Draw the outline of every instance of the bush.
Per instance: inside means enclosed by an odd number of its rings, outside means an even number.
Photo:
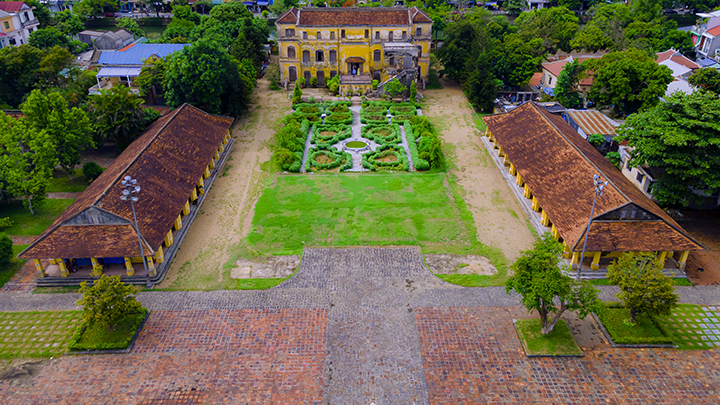
[[[419,152],[417,146],[417,141],[413,129],[412,125],[410,121],[405,121],[404,126],[405,134],[408,142],[410,153],[414,166],[416,170],[427,170],[431,167],[428,161],[419,157]]]
[[[342,168],[348,168],[348,162],[350,167],[352,167],[352,158],[350,154],[346,152],[340,152],[335,148],[328,145],[319,145],[316,147],[311,149],[308,154],[308,162],[310,167],[319,170],[326,170],[341,166],[341,170],[346,170]],[[322,155],[326,156],[332,160],[331,162],[323,163],[318,162],[317,158]]]
[[[339,88],[339,75],[335,75],[334,77],[327,81],[326,80],[326,85],[331,93],[335,95],[337,95]]]
[[[311,77],[310,83],[311,87],[317,87],[317,86],[318,80],[317,82],[317,77]]]
[[[413,105],[409,103],[397,103],[399,104],[394,104],[389,107],[389,110],[392,115],[398,115],[405,114],[413,116],[417,115],[417,108]]]
[[[84,296],[76,303],[83,306],[83,317],[86,327],[95,324],[111,327],[115,325],[127,315],[140,313],[143,309],[141,304],[136,300],[135,295],[139,292],[139,288],[134,286],[125,284],[120,280],[120,276],[112,276],[102,275],[100,278],[94,281],[93,285],[88,285],[87,281],[81,283],[79,291]]]
[[[138,313],[128,314],[119,321],[117,326],[111,328],[97,324],[89,324],[85,322],[81,323],[68,343],[69,350],[119,350],[126,349],[130,344],[137,331],[142,325],[147,313],[146,308],[142,308]]]
[[[101,166],[94,162],[88,162],[83,165],[82,170],[84,176],[91,182],[98,178],[102,174],[104,170]]]
[[[377,80],[372,80],[371,85],[373,90],[377,90],[378,84],[379,86],[379,81]]]
[[[392,103],[388,101],[376,100],[363,100],[361,103],[361,107],[364,108],[373,106],[389,108],[389,107]]]
[[[362,137],[372,140],[381,145],[391,145],[401,143],[402,138],[399,125],[395,124],[391,125],[387,124],[368,124],[370,125],[363,126],[361,130]]]
[[[428,89],[439,89],[442,87],[441,86],[437,72],[434,68],[429,70],[428,79],[428,83],[425,88]]]
[[[311,142],[317,145],[324,145],[329,146],[335,144],[340,141],[351,137],[352,133],[350,127],[346,125],[321,124],[313,126]],[[320,132],[331,131],[337,133],[333,136],[329,137],[320,135]]]
[[[366,124],[388,124],[388,118],[380,113],[363,113],[362,109],[360,115],[361,123]]]
[[[280,82],[280,71],[278,63],[271,63],[267,69],[265,75],[266,79],[270,82],[271,89],[274,86],[279,88]]]
[[[13,257],[13,252],[12,248],[13,244],[12,240],[4,233],[0,233],[0,268],[7,266],[12,261]]]
[[[364,107],[360,110],[361,115],[367,114],[371,114],[375,115],[380,114],[387,114],[388,108],[385,106],[367,106],[369,107]]]
[[[325,118],[325,123],[337,124],[341,124],[352,125],[353,118],[351,113],[332,113]]]
[[[410,87],[410,100],[413,101],[417,101],[417,91],[416,82],[413,80]]]
[[[409,170],[409,164],[403,147],[398,145],[382,145],[376,149],[376,151],[367,153],[362,155],[362,166],[373,171],[380,169],[398,171],[405,171]],[[396,157],[397,161],[386,162],[380,161],[381,158],[392,155]]]
[[[299,77],[297,81],[301,87],[305,87],[306,83],[306,79],[303,77]]]

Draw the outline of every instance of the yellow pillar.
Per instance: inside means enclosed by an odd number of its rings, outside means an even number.
[[[148,272],[150,277],[155,277],[157,273],[156,270],[152,257],[148,256],[150,257],[145,258],[148,260],[146,260],[148,267]]]
[[[547,215],[545,210],[542,210],[541,218],[541,222],[543,226],[550,226],[550,220],[548,216]]]
[[[214,156],[214,159],[217,160],[220,158],[219,151],[216,150],[216,152]]]
[[[194,201],[198,199],[197,193],[197,189],[195,187],[192,191],[190,199],[192,201]]]
[[[591,265],[591,269],[594,270],[598,270],[599,268],[599,263],[602,252],[595,252],[593,258]]]
[[[164,255],[162,247],[162,245],[158,247],[158,248],[155,255],[155,259],[158,263],[162,263],[164,259]]]
[[[532,208],[535,212],[539,212],[540,210],[539,202],[535,196],[533,196],[532,199]]]
[[[501,146],[499,146],[498,149],[499,149],[498,154],[498,156],[503,157],[506,155],[504,153]]]
[[[185,205],[183,207],[182,211],[183,215],[188,215],[190,211],[189,201],[186,201]]]
[[[572,266],[573,268],[577,268],[577,266],[580,260],[580,252],[573,252],[572,255]]]
[[[668,253],[667,251],[661,251],[659,257],[659,261],[664,264],[664,263],[666,260]]]
[[[571,250],[570,246],[565,243],[563,243],[564,247],[564,250],[563,255],[565,259],[570,259],[570,256],[571,258],[573,252]]]
[[[515,164],[510,163],[509,169],[509,173],[514,176],[515,176],[517,172],[516,173],[516,169],[514,165]]]
[[[494,137],[492,140],[493,144],[493,148],[495,149],[499,149],[500,147],[496,139]]]
[[[164,240],[165,246],[168,247],[169,247],[173,244],[174,240],[172,232],[172,230],[170,230],[167,234]]]
[[[60,272],[62,277],[68,277],[69,273],[65,263],[63,259],[56,259],[56,263],[58,264],[60,268]]]
[[[182,220],[180,215],[179,214],[175,222],[174,223],[174,229],[177,231],[181,229],[182,225]]]
[[[221,143],[218,149],[218,152],[223,152],[224,150],[224,143]]]
[[[203,174],[203,178],[207,179],[210,175],[210,171],[209,167],[206,167],[205,172]]]
[[[523,187],[525,184],[523,179],[519,172],[516,171],[517,175],[516,182],[517,185]]]
[[[494,142],[494,139],[490,130],[488,129],[486,129],[486,133],[485,134],[489,139],[489,140]]]
[[[130,257],[124,257],[125,264],[126,270],[126,274],[129,276],[131,276],[135,274],[134,269],[132,265]]]
[[[98,263],[96,258],[91,258],[91,261],[93,269],[91,273],[91,275],[96,277],[100,277],[102,274],[103,269],[101,265]]]
[[[204,187],[204,181],[203,177],[201,177],[198,183],[198,187]]]
[[[46,273],[42,265],[42,263],[40,259],[33,259],[34,263],[39,276],[42,277],[46,277],[47,274]]]
[[[533,198],[533,205],[535,201],[536,201],[533,196],[527,184],[524,184],[524,197],[528,199],[529,199]]]
[[[551,229],[551,233],[556,240],[559,240],[560,236],[559,232],[554,224],[552,224]]]
[[[212,159],[208,166],[209,169],[211,170],[215,168],[215,161],[213,160]]]
[[[680,270],[684,270],[686,266],[686,262],[688,258],[690,252],[688,251],[683,251],[677,264],[677,265]]]
[[[510,163],[510,162],[506,154],[501,155],[503,156],[503,164],[505,165],[509,165]]]
[[[57,263],[56,259],[51,259],[53,258],[49,259],[49,264],[53,265],[57,264]]]

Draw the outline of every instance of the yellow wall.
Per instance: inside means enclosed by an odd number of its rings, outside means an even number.
[[[16,29],[13,22],[12,16],[8,16],[1,19],[0,20],[0,31],[7,33],[16,30]],[[7,22],[9,28],[6,28],[5,24]]]
[[[381,70],[381,79],[385,80],[391,78],[383,69],[384,58],[382,43],[388,41],[390,32],[393,32],[393,42],[413,42],[422,47],[422,53],[418,61],[423,77],[427,77],[428,71],[430,51],[430,36],[431,24],[415,24],[411,26],[393,27],[386,26],[344,27],[297,27],[293,24],[278,24],[278,38],[281,74],[282,81],[290,77],[290,67],[294,66],[297,70],[297,78],[304,77],[304,72],[309,71],[312,77],[317,77],[317,72],[323,70],[326,82],[331,76],[331,71],[335,71],[339,74],[349,74],[346,58],[359,57],[364,59],[362,70],[362,74],[371,74],[377,70]],[[323,51],[323,62],[316,61],[316,51]],[[309,62],[303,62],[303,51],[308,51],[310,55]],[[294,29],[295,37],[286,37],[286,29]],[[295,48],[295,58],[289,58],[288,47]],[[335,51],[337,56],[335,62],[330,62],[330,51]],[[381,52],[379,61],[374,61],[374,53],[377,49]],[[418,27],[422,28],[422,36],[415,38],[414,36]],[[405,40],[401,39],[404,31],[406,35]],[[379,40],[374,38],[379,32]]]

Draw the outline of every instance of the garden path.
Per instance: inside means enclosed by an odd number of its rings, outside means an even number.
[[[401,138],[402,140],[401,144],[403,147],[405,151],[409,164],[409,171],[415,171],[414,164],[410,153],[409,146],[406,136],[404,125],[400,125]]]
[[[311,126],[308,130],[307,138],[306,139],[302,162],[300,172],[305,174],[306,170],[306,163],[307,165],[308,156],[310,148],[314,147],[316,145],[311,144],[312,134],[312,128]]]

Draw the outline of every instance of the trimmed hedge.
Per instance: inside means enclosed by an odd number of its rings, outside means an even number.
[[[361,115],[366,115],[370,114],[375,115],[381,114],[386,115],[388,110],[389,109],[385,106],[370,106],[366,107],[363,107],[360,111]]]
[[[352,113],[348,112],[349,113],[332,113],[328,115],[325,119],[325,124],[339,124],[352,125],[353,119]]]
[[[430,169],[430,165],[428,161],[419,157],[419,153],[417,145],[417,140],[415,135],[413,129],[412,125],[410,121],[404,121],[404,127],[405,133],[409,147],[410,154],[415,168],[417,170],[426,170]]]
[[[376,151],[367,153],[362,155],[362,166],[372,171],[380,169],[386,170],[407,171],[409,170],[409,164],[403,147],[396,145],[384,145],[377,148]],[[388,155],[393,155],[397,157],[397,161],[391,162],[382,162],[377,160]]]
[[[674,344],[675,338],[671,331],[669,330],[660,322],[654,317],[642,316],[636,318],[636,322],[642,320],[650,323],[664,336],[648,337],[626,336],[621,335],[619,331],[615,328],[614,323],[609,322],[607,315],[607,311],[613,309],[617,310],[626,308],[621,303],[613,302],[605,303],[607,310],[596,315],[611,336],[615,344],[647,344],[651,345],[660,344]]]
[[[127,326],[126,335],[120,340],[113,342],[94,341],[94,340],[82,342],[83,336],[88,327],[85,321],[80,324],[68,344],[68,349],[73,351],[98,350],[122,350],[127,348],[130,344],[137,330],[142,324],[148,310],[144,308],[137,314],[127,314],[121,323]]]
[[[412,116],[417,115],[417,108],[409,103],[403,103],[399,104],[394,104],[390,106],[389,110],[392,115],[408,115]]]
[[[276,135],[279,139],[278,149],[276,151],[274,157],[279,160],[283,170],[291,172],[299,172],[301,168],[303,155],[308,132],[310,128],[310,122],[307,120],[303,120],[297,129],[292,130],[287,127],[292,126],[298,126],[295,120],[291,120],[289,124],[281,129]],[[284,138],[279,137],[279,134],[284,131],[295,131],[295,136],[291,144],[280,144]]]
[[[333,147],[325,145],[319,145],[311,149],[308,153],[308,167],[306,170],[316,169],[321,170],[325,170],[332,169],[339,166],[341,171],[352,167],[352,157],[349,152],[339,151]],[[320,163],[315,159],[322,154],[332,159],[332,162],[326,163]]]
[[[317,145],[325,145],[329,146],[335,144],[340,141],[349,138],[352,134],[351,129],[349,126],[342,124],[318,124],[313,126],[311,142]],[[334,131],[338,133],[332,137],[327,138],[320,135],[319,133],[324,131]]]
[[[372,140],[381,145],[392,145],[402,143],[402,138],[399,125],[395,124],[394,125],[382,124],[370,124],[362,127],[361,132],[362,137],[368,139]],[[386,130],[390,132],[388,135],[383,135],[379,133],[382,130]]]
[[[360,117],[361,119],[361,123],[370,125],[371,124],[376,124],[378,125],[383,124],[387,124],[388,122],[388,118],[382,115],[378,115],[370,114],[362,115],[362,113]]]
[[[414,115],[408,114],[397,114],[392,117],[392,121],[395,122],[404,122],[410,120],[414,117]]]
[[[388,108],[392,103],[388,101],[376,100],[363,100],[361,103],[361,107],[363,108],[371,106],[378,106]]]
[[[302,122],[302,120],[307,120],[311,123],[317,123],[322,122],[320,116],[322,114],[316,113],[304,113],[297,111],[295,111],[284,118],[283,121],[286,125],[287,124],[293,121],[298,122]]]
[[[338,105],[334,106],[328,107],[325,110],[327,114],[340,113],[347,113],[352,114],[350,109],[346,106],[342,105]]]

